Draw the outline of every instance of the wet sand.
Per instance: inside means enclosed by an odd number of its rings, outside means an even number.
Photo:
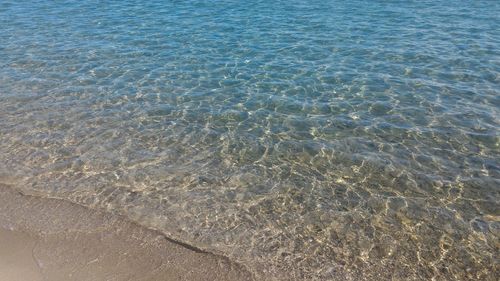
[[[4,185],[0,185],[0,281],[34,280],[49,280],[53,281],[66,280],[118,280],[156,280],[252,280],[251,274],[243,267],[230,261],[224,257],[201,251],[169,240],[159,232],[144,228],[119,216],[86,208],[63,200],[42,198],[22,194]]]

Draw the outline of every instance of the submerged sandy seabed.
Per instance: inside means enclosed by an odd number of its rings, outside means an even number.
[[[63,200],[42,198],[24,195],[4,185],[0,185],[0,280],[5,281],[30,280],[49,280],[53,281],[64,280],[118,280],[252,280],[252,276],[242,267],[223,257],[201,251],[169,240],[158,232],[142,227],[115,215],[89,209]]]

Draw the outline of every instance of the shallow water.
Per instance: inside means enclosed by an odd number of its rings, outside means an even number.
[[[0,1],[0,181],[42,196],[59,197],[94,208],[102,208],[122,214],[146,226],[159,229],[171,237],[226,256],[247,266],[260,279],[371,280],[375,279],[418,280],[494,280],[499,273],[500,219],[500,2],[494,1],[199,1],[32,1],[28,4],[7,0]]]

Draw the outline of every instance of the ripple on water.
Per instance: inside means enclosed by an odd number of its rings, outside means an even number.
[[[362,1],[343,3],[336,1],[253,1],[228,0],[216,4],[209,2],[119,1],[102,4],[94,1],[55,3],[2,1],[0,9],[0,182],[14,184],[27,192],[67,199],[95,208],[117,212],[179,240],[220,253],[247,265],[261,279],[365,280],[380,279],[415,280],[494,280],[498,274],[499,204],[500,196],[498,66],[500,35],[499,6],[494,0],[460,4],[441,1],[391,4]]]

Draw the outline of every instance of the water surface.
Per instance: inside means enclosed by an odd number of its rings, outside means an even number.
[[[62,198],[94,208],[106,209],[163,232],[170,237],[228,257],[245,265],[261,279],[352,280],[467,280],[494,280],[499,273],[500,201],[500,7],[499,1],[240,1],[28,1],[1,0],[0,11],[0,181],[40,196]]]

